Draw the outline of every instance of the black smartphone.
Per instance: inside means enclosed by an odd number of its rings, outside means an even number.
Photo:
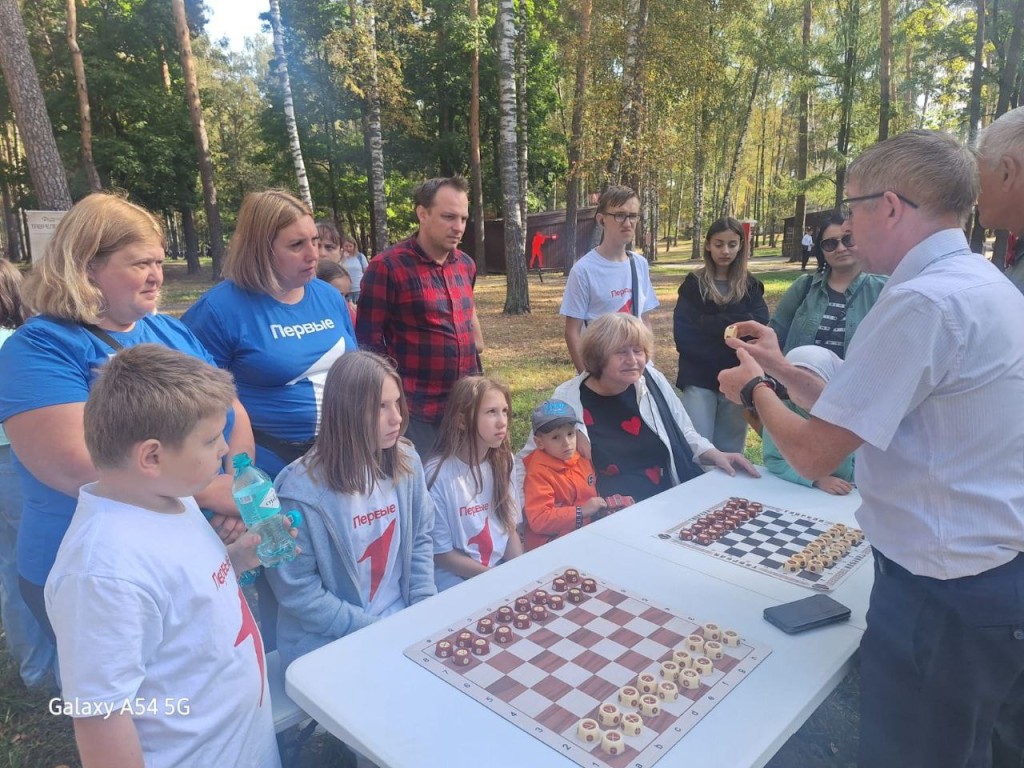
[[[825,594],[816,594],[793,602],[766,608],[763,613],[764,619],[790,635],[829,624],[847,620],[851,613],[850,609]]]

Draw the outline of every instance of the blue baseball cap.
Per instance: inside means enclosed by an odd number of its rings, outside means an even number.
[[[557,399],[551,399],[542,403],[534,409],[531,417],[533,432],[546,432],[563,425],[580,423],[575,411],[567,402]]]

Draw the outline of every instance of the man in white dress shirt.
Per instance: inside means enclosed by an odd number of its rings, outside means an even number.
[[[875,551],[875,580],[861,652],[862,683],[860,763],[864,767],[1021,766],[1024,755],[1024,493],[1024,336],[1018,329],[1024,314],[1024,297],[986,259],[971,253],[961,228],[978,194],[977,169],[971,152],[946,133],[912,130],[867,149],[849,168],[845,208],[867,271],[892,275],[886,287],[860,326],[841,370],[825,385],[785,362],[772,331],[754,323],[741,323],[739,337],[754,336],[750,343],[731,339],[741,364],[719,375],[724,394],[755,408],[789,463],[806,477],[827,474],[856,448],[856,480],[864,502],[856,515]],[[761,375],[766,371],[784,383],[795,401],[811,409],[812,418],[804,421],[787,409]]]

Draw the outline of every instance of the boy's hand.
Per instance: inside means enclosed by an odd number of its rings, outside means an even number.
[[[814,486],[832,495],[848,495],[853,488],[852,484],[836,476],[826,476],[813,482]]]
[[[244,522],[238,517],[232,517],[214,513],[209,521],[211,526],[225,545],[229,545],[237,541],[239,537],[245,533],[246,529]]]
[[[607,505],[604,499],[600,497],[594,497],[583,504],[581,507],[584,518],[592,518],[598,513],[605,509]]]
[[[633,497],[619,494],[614,494],[604,498],[605,500],[606,508],[608,512],[615,512],[634,504],[635,502]]]
[[[261,540],[259,534],[247,532],[238,537],[236,541],[227,546],[228,553],[236,573],[240,574],[262,565],[256,551]],[[291,526],[292,522],[290,518],[285,515],[281,515],[284,523],[293,539],[297,537],[297,528]],[[300,548],[296,547],[296,553],[302,552]]]

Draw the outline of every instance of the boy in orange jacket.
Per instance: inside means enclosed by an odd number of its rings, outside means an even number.
[[[537,448],[523,459],[526,470],[524,489],[525,501],[525,548],[530,550],[603,516],[633,503],[633,498],[616,494],[605,499],[597,495],[595,470],[591,462],[576,452],[576,426],[579,421],[573,408],[563,400],[551,399],[540,404],[532,413],[532,427]]]

